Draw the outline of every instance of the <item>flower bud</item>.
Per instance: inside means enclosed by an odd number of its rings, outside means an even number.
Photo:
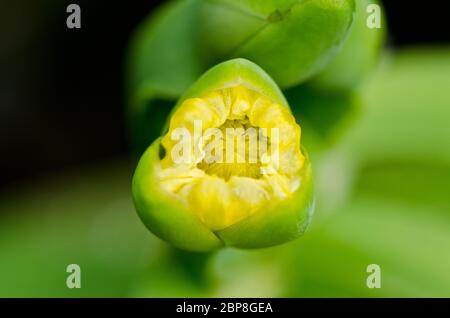
[[[266,70],[283,89],[300,84],[323,68],[335,54],[343,41],[351,24],[354,10],[354,0],[310,0],[306,1],[292,0],[266,0],[262,1],[248,0],[205,0],[201,17],[202,36],[200,41],[205,45],[204,51],[208,52],[212,64],[224,59],[241,57],[248,59],[256,63]]]
[[[379,1],[373,0],[356,0],[356,8],[354,20],[343,46],[336,56],[332,61],[318,76],[313,79],[313,85],[328,90],[341,90],[341,91],[353,89],[363,83],[365,78],[372,72],[379,60],[379,56],[383,45],[386,33],[386,27],[385,16],[381,14],[379,18],[382,26],[379,28],[369,28],[368,21],[371,15],[367,12],[368,6],[379,5]]]
[[[277,245],[293,239],[302,234],[308,225],[313,209],[313,197],[311,167],[307,154],[300,144],[301,130],[295,120],[281,91],[269,76],[257,65],[245,59],[235,59],[217,65],[204,74],[186,93],[179,101],[172,112],[164,134],[149,147],[140,160],[133,179],[133,194],[136,208],[145,225],[158,236],[179,248],[196,251],[206,251],[225,246],[244,248],[256,248]]]

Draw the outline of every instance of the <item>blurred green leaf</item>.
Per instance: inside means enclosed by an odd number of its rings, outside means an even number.
[[[361,118],[342,143],[341,148],[347,155],[348,160],[353,163],[355,171],[360,171],[355,187],[356,191],[375,194],[381,197],[387,197],[411,204],[445,209],[450,214],[449,196],[448,198],[450,167],[450,148],[446,146],[450,138],[450,128],[448,124],[450,116],[450,57],[450,51],[446,49],[417,49],[405,50],[386,58],[382,67],[364,89],[362,99],[365,106],[361,113]]]
[[[290,286],[284,296],[305,297],[450,297],[450,253],[448,249],[450,245],[450,215],[445,215],[431,208],[427,208],[396,204],[377,198],[360,196],[348,204],[318,227],[296,243],[298,247],[293,255],[294,263],[289,265]],[[368,289],[365,281],[369,275],[366,271],[367,266],[374,263],[381,267],[381,289]]]
[[[324,90],[308,84],[304,84],[287,90],[285,94],[292,109],[294,115],[302,128],[302,142],[309,150],[316,151],[323,150],[328,148],[340,140],[344,133],[357,118],[360,106],[359,96],[356,92],[349,90]]]
[[[130,195],[130,165],[121,163],[113,163],[78,171],[63,177],[48,178],[45,182],[35,182],[22,189],[18,189],[2,195],[0,199],[0,209],[3,213],[0,225],[0,297],[109,297],[126,296],[135,283],[138,272],[142,270],[151,259],[158,256],[159,244],[148,232],[135,214]],[[66,284],[66,267],[73,263],[81,266],[81,289],[67,289]]]
[[[450,147],[446,147],[450,138],[450,129],[449,125],[450,109],[450,50],[446,49],[418,48],[399,51],[394,55],[386,56],[383,65],[363,90],[362,102],[364,106],[359,120],[348,136],[343,142],[343,146],[356,162],[385,162],[391,160],[423,160],[429,162],[450,162]]]
[[[364,166],[355,185],[355,190],[359,193],[365,193],[406,203],[413,205],[418,205],[435,209],[441,209],[450,215],[450,197],[449,193],[450,185],[450,163],[438,163],[438,160],[431,162],[416,160],[410,160],[408,161],[393,161],[377,163]]]

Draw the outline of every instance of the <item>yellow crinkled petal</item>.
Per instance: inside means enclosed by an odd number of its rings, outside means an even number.
[[[297,190],[300,185],[299,173],[305,161],[300,149],[300,140],[301,130],[287,107],[274,103],[266,97],[243,86],[236,86],[215,91],[198,98],[187,99],[180,105],[171,118],[169,130],[162,141],[166,154],[158,173],[162,188],[178,197],[210,230],[217,231],[237,223],[276,201],[284,199]],[[218,137],[201,137],[208,128],[215,128],[220,134],[223,159],[227,159],[225,155],[226,138],[245,138],[245,149],[232,143],[233,162],[208,162],[205,158],[205,148]],[[257,154],[257,162],[249,162],[250,152],[247,148],[251,143],[249,136],[268,143],[266,150]],[[192,138],[192,144],[184,144],[178,140],[174,140],[172,134],[178,128],[186,128]],[[188,151],[188,162],[178,163],[170,157],[181,149],[185,150],[184,145]],[[201,121],[200,137],[195,135],[196,130],[195,121]],[[279,153],[273,153],[274,148]]]

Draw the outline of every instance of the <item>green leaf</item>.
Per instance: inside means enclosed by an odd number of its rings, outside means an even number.
[[[0,208],[2,212],[0,224],[0,249],[2,257],[0,264],[0,297],[127,297],[142,269],[142,265],[157,258],[162,249],[156,238],[150,236],[136,215],[129,192],[130,166],[127,162],[104,162],[97,165],[56,176],[45,178],[11,189],[0,196]],[[79,264],[81,269],[81,289],[69,289],[66,285],[67,274],[66,267],[70,264]]]
[[[296,242],[291,254],[292,262],[287,265],[287,288],[285,296],[296,297],[450,297],[450,275],[448,269],[450,265],[450,254],[447,249],[450,244],[450,234],[448,230],[450,223],[449,215],[444,215],[437,210],[431,208],[392,203],[386,200],[364,196],[358,196],[313,230],[300,241]],[[369,274],[366,270],[369,264],[378,264],[381,269],[381,289],[369,289],[365,283]]]
[[[450,92],[450,66],[448,49],[408,49],[386,58],[383,66],[363,90],[362,99],[366,107],[362,109],[360,120],[342,142],[341,147],[353,164],[355,170],[360,171],[360,175],[355,181],[356,191],[407,203],[444,209],[448,212],[450,208],[448,195],[450,167],[450,150],[445,146],[450,138],[450,131],[448,127]]]

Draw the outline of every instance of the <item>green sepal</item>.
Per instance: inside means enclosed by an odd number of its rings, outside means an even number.
[[[201,76],[186,92],[179,100],[173,109],[171,114],[187,99],[201,96],[209,92],[239,85],[242,85],[261,94],[285,107],[289,107],[288,103],[281,90],[272,78],[260,67],[251,61],[241,58],[237,58],[219,64],[213,67]],[[167,131],[171,116],[169,116],[164,129],[163,133]]]
[[[160,137],[146,150],[140,160],[133,178],[132,189],[135,206],[141,219],[148,229],[161,238],[169,242],[179,248],[194,251],[203,252],[213,250],[224,245],[217,236],[205,226],[200,221],[193,213],[188,210],[185,205],[174,196],[162,190],[155,177],[155,168],[160,160]]]
[[[211,68],[194,83],[181,98],[178,104],[189,98],[196,97],[211,91],[239,85],[243,85],[279,103],[284,106],[288,105],[286,100],[282,92],[278,86],[268,73],[259,66],[253,62],[243,58],[237,58],[219,64]]]

